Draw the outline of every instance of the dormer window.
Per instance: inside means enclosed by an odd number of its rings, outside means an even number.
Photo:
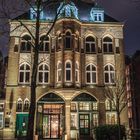
[[[37,16],[37,8],[35,7],[31,8],[30,9],[30,19],[35,20]],[[43,11],[44,10],[40,9],[40,19],[43,19],[44,15]]]
[[[90,14],[91,21],[96,22],[103,22],[104,20],[104,10],[101,8],[97,6],[99,5],[97,5],[91,9]]]

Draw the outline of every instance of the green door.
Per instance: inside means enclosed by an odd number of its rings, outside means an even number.
[[[90,126],[89,122],[90,122],[89,114],[79,114],[79,125],[80,131],[80,135],[89,135],[90,133]]]
[[[28,121],[28,114],[17,114],[16,117],[16,136],[19,137],[23,137],[27,135]]]

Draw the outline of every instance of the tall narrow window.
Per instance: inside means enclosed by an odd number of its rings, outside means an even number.
[[[47,37],[44,35],[40,37],[40,46],[39,50],[42,52],[49,52],[49,37]]]
[[[113,51],[113,43],[111,38],[109,37],[105,37],[103,40],[103,49],[104,53],[112,53]]]
[[[79,66],[78,62],[76,62],[75,67],[75,81],[78,82],[79,82]]]
[[[65,72],[66,70],[65,75],[66,81],[71,81],[72,79],[71,70],[72,72],[71,67],[71,63],[70,62],[66,62],[65,67]]]
[[[88,36],[86,39],[86,53],[95,53],[96,51],[95,40],[92,36]]]
[[[115,82],[115,71],[113,66],[111,65],[106,65],[104,68],[104,77],[105,83],[112,84],[116,83]]]
[[[45,64],[41,64],[38,69],[38,80],[40,84],[45,84],[49,82],[49,69],[47,65]]]
[[[93,65],[91,64],[87,66],[86,69],[86,82],[90,84],[92,84],[96,83],[96,67]]]
[[[57,39],[57,51],[61,50],[62,40],[61,34],[60,33]]]
[[[71,47],[71,33],[69,32],[67,32],[65,38],[65,47],[66,49],[70,49]]]
[[[57,82],[61,82],[62,80],[62,63],[60,62],[58,62],[57,67]]]
[[[27,63],[23,63],[25,64],[20,65],[19,70],[19,82],[22,83],[29,83],[30,79],[30,67]]]
[[[19,98],[17,102],[17,112],[22,112],[23,106],[23,102],[21,98]]]
[[[30,103],[28,99],[25,99],[24,102],[24,111],[29,111],[29,109]]]
[[[4,116],[2,112],[0,112],[0,129],[3,128]]]
[[[30,52],[31,50],[31,37],[28,35],[24,35],[21,40],[20,51],[21,52]]]

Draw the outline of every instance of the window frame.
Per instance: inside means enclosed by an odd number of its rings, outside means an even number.
[[[49,84],[50,78],[50,70],[48,64],[44,63],[42,63],[38,66],[38,83],[42,85],[43,84]],[[47,82],[45,82],[45,75],[47,72],[48,76]],[[42,82],[40,82],[39,77],[40,75],[39,74],[41,73],[43,80],[42,78]],[[39,69],[42,65],[43,69],[41,70],[39,70]],[[48,70],[45,70],[45,66],[47,66]]]
[[[104,66],[104,82],[105,84],[115,84],[115,67],[112,65],[111,64],[107,64]],[[106,75],[108,77],[108,80],[106,80]],[[108,70],[105,70],[106,69],[106,66]],[[113,70],[110,69],[113,68]],[[106,81],[108,81],[107,83]],[[112,77],[113,76],[113,78]],[[114,78],[114,79],[113,78]],[[113,80],[113,81],[112,81]]]
[[[45,35],[41,35],[39,39],[40,39],[40,43],[41,43],[41,39],[43,37],[45,38],[45,40],[43,39],[42,47],[43,47],[43,50],[40,50],[41,49],[41,46],[40,45],[39,52],[49,52],[50,51],[50,37],[49,36],[46,37]],[[49,44],[47,46],[48,47],[48,50],[46,51],[46,44]],[[41,45],[41,44],[40,44]]]
[[[69,60],[65,62],[65,82],[72,82],[72,62]],[[67,80],[67,71],[70,71],[70,80]],[[70,65],[70,68],[66,68],[67,63],[71,64]]]
[[[110,54],[111,52],[111,54],[115,52],[114,51],[113,45],[114,47],[113,42],[113,38],[108,36],[105,36],[103,39],[102,48],[103,46],[103,52],[106,53]],[[110,39],[110,41],[105,41],[105,39]],[[110,51],[110,47],[111,47],[111,50],[113,51]],[[106,47],[106,51],[105,52],[105,47]],[[111,45],[112,46],[110,46],[110,45]],[[106,45],[106,46],[105,46],[105,45]]]
[[[88,64],[86,67],[86,71],[85,69],[86,73],[86,84],[97,84],[97,67],[93,64]],[[87,77],[88,72],[90,76],[90,81],[89,83],[87,79],[88,75]],[[93,81],[93,74],[95,74],[95,78],[96,78],[94,83]],[[87,67],[90,66],[90,70],[87,70]],[[92,65],[95,69],[96,70],[92,70]]]
[[[26,34],[22,35],[20,43],[20,53],[30,53],[31,51],[31,44],[30,44],[32,41],[32,39],[30,35]],[[29,37],[31,39],[28,40],[24,39],[24,37]],[[25,50],[24,51],[22,46],[24,42],[25,43],[24,46]],[[28,51],[28,44],[30,48]]]
[[[20,98],[18,98],[16,105],[16,112],[23,112],[23,100]]]
[[[72,47],[72,36],[70,31],[67,31],[65,34],[65,47],[63,47],[67,50],[71,49]],[[69,46],[71,47],[67,47],[67,43],[69,42],[70,43]]]
[[[88,53],[91,54],[96,53],[96,41],[95,37],[94,37],[90,35],[86,37],[85,42],[85,51],[88,55]],[[92,51],[92,47],[94,47],[91,45],[95,45],[94,46],[95,51]],[[90,38],[94,40],[87,41],[87,38]],[[88,48],[89,46],[89,51],[87,51],[87,45],[89,45]]]
[[[27,63],[25,62],[19,65],[19,83],[22,84],[29,84],[30,83],[31,69],[30,65]],[[26,78],[28,72],[29,74],[29,81],[26,82]],[[23,65],[24,69],[22,70],[21,68]],[[21,76],[22,76],[23,80],[22,82],[21,80]],[[29,70],[28,71],[27,66],[29,66]],[[21,75],[22,73],[23,75]]]

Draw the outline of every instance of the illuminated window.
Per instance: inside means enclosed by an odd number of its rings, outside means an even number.
[[[66,49],[70,49],[71,47],[71,33],[69,32],[67,32],[65,38],[65,47]]]
[[[93,115],[93,124],[94,128],[96,126],[98,126],[98,115],[99,114],[95,113]]]
[[[103,49],[104,53],[113,53],[113,43],[111,38],[107,37],[106,36],[103,40]]]
[[[49,67],[45,64],[41,64],[38,68],[38,80],[40,84],[45,84],[49,82]]]
[[[44,52],[49,52],[49,37],[47,37],[44,35],[45,36],[41,36],[40,39],[40,46],[39,51]]]
[[[35,20],[37,16],[37,8],[35,7],[31,8],[30,9],[30,19]],[[44,19],[44,14],[42,8],[40,10],[40,19]]]
[[[79,105],[79,110],[90,110],[90,103],[88,102],[80,102]]]
[[[21,98],[19,98],[17,102],[17,112],[22,112],[23,106],[23,102]]]
[[[93,106],[93,110],[97,111],[98,109],[98,103],[97,102],[93,102],[92,104]]]
[[[110,110],[111,111],[116,109],[115,105],[115,101],[107,99],[106,100],[105,102],[106,110]]]
[[[89,84],[95,84],[96,82],[96,67],[93,65],[91,64],[87,66],[86,69],[86,82]]]
[[[65,75],[66,81],[72,81],[72,72],[71,63],[70,62],[66,62],[65,67]]]
[[[57,13],[60,13],[58,17],[70,17],[78,19],[78,10],[74,3],[72,2],[67,3],[65,2],[66,3],[61,2],[59,8],[57,9]]]
[[[30,52],[31,50],[31,37],[29,35],[26,35],[22,36],[20,48],[20,52]]]
[[[30,103],[28,99],[25,99],[24,102],[24,111],[28,111],[29,109]]]
[[[75,67],[75,81],[78,82],[79,82],[79,66],[78,62],[76,62]]]
[[[92,37],[90,36],[86,38],[86,43],[85,41],[86,45],[86,53],[95,53],[96,51],[95,39]]]
[[[91,21],[96,22],[103,22],[104,20],[104,10],[100,8],[96,5],[96,6],[91,9],[90,13]]]
[[[117,116],[116,112],[107,112],[106,115],[106,124],[116,124],[117,122]]]
[[[104,79],[105,83],[110,84],[114,84],[115,82],[115,71],[113,66],[109,64],[105,66],[104,69]]]
[[[60,62],[58,62],[57,67],[57,82],[63,81],[62,80],[62,63]]]
[[[22,83],[29,83],[30,79],[30,66],[26,63],[22,63],[24,64],[20,65],[19,70],[19,82]]]

